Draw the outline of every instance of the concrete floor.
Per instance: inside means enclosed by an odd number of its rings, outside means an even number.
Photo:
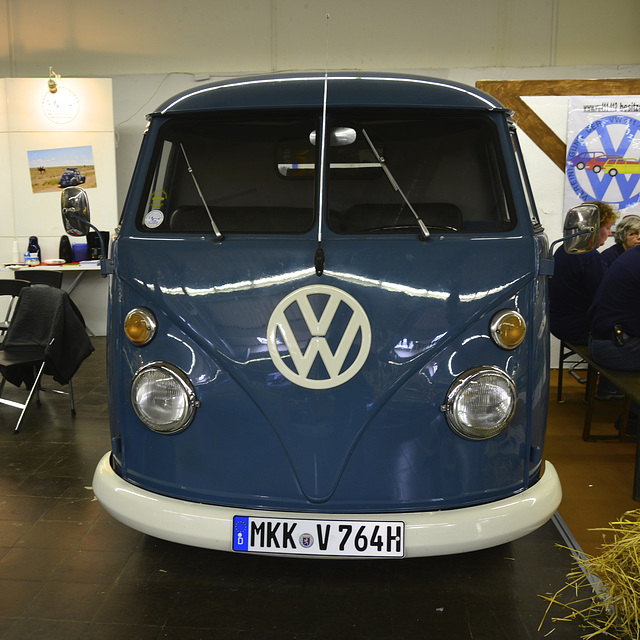
[[[12,433],[16,412],[3,406],[0,411],[0,639],[119,640],[204,639],[405,640],[416,638],[447,640],[519,640],[553,634],[554,640],[577,640],[584,632],[575,623],[547,623],[538,631],[547,603],[539,597],[560,590],[573,563],[561,526],[554,520],[526,538],[492,549],[456,556],[390,561],[293,560],[220,553],[169,543],[133,531],[109,517],[94,498],[90,485],[95,464],[109,447],[104,338],[94,338],[95,352],[82,366],[74,380],[78,413],[71,419],[67,398],[45,394],[41,406],[30,409],[18,435]],[[590,551],[594,536],[587,530],[638,506],[630,499],[634,443],[582,443],[581,434],[584,408],[579,400],[558,405],[552,399],[547,454],[562,475],[565,496],[560,512],[579,543]],[[615,402],[599,407],[599,429],[617,412]],[[580,395],[582,387],[569,381],[567,390]]]

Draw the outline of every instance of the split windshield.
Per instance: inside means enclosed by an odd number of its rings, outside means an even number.
[[[422,115],[360,110],[356,113],[335,111],[328,116],[327,133],[328,142],[324,223],[329,231],[341,235],[418,233],[417,216],[434,233],[476,233],[506,231],[514,225],[495,128],[489,117],[478,115]],[[318,114],[297,114],[286,117],[269,112],[248,112],[232,118],[218,114],[174,118],[162,126],[156,147],[154,164],[148,179],[148,194],[136,220],[138,228],[146,233],[213,234],[216,226],[224,237],[235,234],[304,234],[312,231],[318,223],[318,166],[322,125]]]

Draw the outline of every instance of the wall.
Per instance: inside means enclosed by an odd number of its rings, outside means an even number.
[[[640,64],[640,14],[637,0],[535,0],[455,0],[451,2],[425,0],[186,0],[178,5],[174,0],[87,2],[76,0],[0,0],[0,77],[46,76],[50,64],[61,74],[78,77],[154,74],[172,71],[199,74],[239,74],[257,71],[324,68],[436,69],[496,67],[548,67],[592,64],[619,65]]]
[[[44,260],[58,257],[60,240],[64,232],[60,209],[61,189],[57,182],[63,167],[76,165],[89,177],[85,186],[91,202],[91,220],[99,229],[112,231],[117,223],[117,207],[112,87],[110,79],[79,79],[69,78],[59,81],[57,94],[50,94],[45,80],[38,78],[9,78],[0,81],[0,141],[0,169],[4,178],[5,192],[2,215],[3,229],[0,239],[0,260],[4,263],[15,262],[14,243],[17,243],[19,257],[26,251],[29,236],[37,236]],[[73,295],[96,334],[104,335],[106,328],[106,283],[96,282],[87,288],[85,280],[93,280],[93,274],[84,278],[82,285]],[[13,277],[13,272],[4,270],[1,277]],[[43,166],[45,173],[37,172],[35,166]]]

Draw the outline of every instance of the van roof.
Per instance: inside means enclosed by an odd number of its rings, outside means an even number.
[[[497,100],[488,94],[475,88],[448,80],[423,76],[377,72],[327,72],[327,105],[332,107],[341,106],[416,107],[442,109],[453,108],[458,109],[507,111]],[[163,103],[153,115],[168,115],[216,110],[268,108],[301,108],[322,105],[324,101],[325,72],[306,72],[273,74],[226,79],[182,92]]]

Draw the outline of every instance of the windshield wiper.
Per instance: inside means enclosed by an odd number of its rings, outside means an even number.
[[[425,239],[429,237],[430,233],[426,225],[421,219],[398,184],[386,164],[385,160],[378,152],[364,128],[362,132],[368,144],[388,179],[391,185],[395,191],[399,192],[405,203],[411,211],[415,218],[420,229],[423,238]]]
[[[188,158],[184,147],[182,143],[180,143],[180,147],[183,153],[187,167],[187,169],[191,176],[194,182],[194,184],[208,216],[213,230],[217,240],[221,242],[224,238],[224,237],[217,226],[210,211],[199,185]]]

